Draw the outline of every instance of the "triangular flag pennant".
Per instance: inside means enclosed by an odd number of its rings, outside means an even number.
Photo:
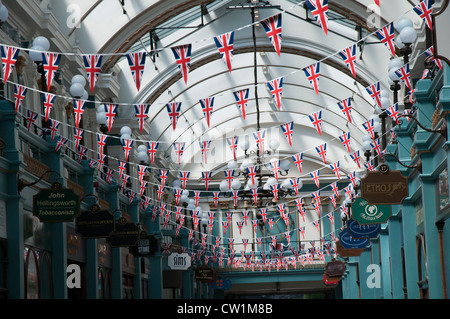
[[[175,103],[170,103],[166,104],[166,109],[167,107],[168,114],[172,123],[173,132],[174,131],[175,131],[178,119],[181,113],[181,102],[173,102]]]
[[[413,8],[416,13],[423,19],[427,26],[430,30],[433,30],[432,11],[432,1],[430,0],[424,0],[417,5]]]
[[[42,61],[44,72],[46,79],[46,86],[47,90],[49,90],[52,82],[57,70],[61,59],[61,55],[57,53],[44,52],[43,54],[42,52],[43,59]]]
[[[386,113],[391,117],[394,122],[399,123],[398,118],[399,118],[398,103],[396,103],[393,105],[386,109]]]
[[[51,133],[51,141],[53,141],[56,133],[61,123],[61,122],[58,121],[53,119],[50,119],[50,123],[51,123],[50,127]]]
[[[199,143],[201,150],[203,156],[202,156],[204,160],[204,163],[207,164],[207,157],[208,153],[210,150],[210,145],[211,141],[205,141],[201,140],[203,141],[199,141]]]
[[[302,167],[303,157],[303,153],[298,153],[294,155],[292,155],[292,157],[293,161],[295,165],[296,165],[300,173],[302,173]]]
[[[17,113],[21,104],[25,97],[27,90],[27,88],[21,85],[17,84],[15,84],[14,87],[14,97],[15,101],[14,104],[15,112]]]
[[[347,132],[340,136],[339,137],[339,138],[342,143],[345,147],[349,153],[351,153],[350,144],[350,132]]]
[[[272,191],[274,197],[274,201],[277,201],[278,199],[279,184],[277,183],[270,185],[270,187]]]
[[[98,77],[101,71],[102,60],[102,56],[100,55],[83,55],[83,60],[86,71],[91,93],[93,93],[94,88]]]
[[[84,134],[84,130],[77,128],[72,128],[74,129],[74,133],[75,145],[75,149],[78,149],[79,144],[80,146],[81,138],[82,140]]]
[[[353,44],[353,45],[339,52],[340,55],[351,72],[354,78],[356,78],[356,44]]]
[[[131,150],[134,143],[135,142],[131,139],[121,139],[121,141],[124,151],[125,161],[129,162],[128,161],[129,155]]]
[[[282,130],[283,133],[288,141],[289,145],[292,146],[292,141],[293,129],[293,125],[294,125],[293,121],[288,123],[287,123],[280,126]]]
[[[204,115],[206,119],[208,127],[210,127],[210,122],[213,110],[214,101],[214,97],[208,97],[210,98],[201,99],[200,102],[203,112]]]
[[[381,95],[380,82],[377,82],[373,84],[367,87],[366,86],[366,90],[370,95],[376,103],[377,106],[381,107]]]
[[[202,180],[204,181],[205,185],[205,190],[208,191],[209,184],[210,180],[211,182],[212,172],[204,171],[206,172],[202,172]]]
[[[279,109],[281,109],[282,85],[283,87],[283,77],[278,77],[280,78],[277,78],[268,82],[267,83],[269,89],[272,96],[275,101],[278,108]]]
[[[319,90],[319,86],[320,68],[320,62],[318,62],[305,68],[303,70],[307,78],[313,87],[316,94],[318,94]]]
[[[357,164],[358,168],[361,168],[360,163],[360,152],[359,150],[351,154],[350,155],[350,156],[355,163]]]
[[[380,41],[385,44],[385,45],[389,50],[392,56],[394,57],[396,56],[395,52],[394,25],[392,21],[391,23],[390,23],[384,27],[376,31],[376,34]]]
[[[148,151],[150,155],[151,163],[152,165],[154,162],[154,157],[158,148],[159,144],[159,142],[153,141],[148,141],[147,143]]]
[[[410,77],[410,71],[409,62],[399,69],[395,71],[395,73],[402,81],[408,88],[410,91],[412,88]]]
[[[351,112],[352,109],[351,104],[351,98],[348,98],[338,103],[338,105],[340,109],[344,114],[349,122],[352,123]]]
[[[98,151],[98,153],[103,154],[106,144],[107,138],[108,140],[108,135],[100,134],[102,133],[97,133]]]
[[[118,105],[116,104],[105,104],[105,113],[107,121],[108,132],[110,132],[116,115]]]
[[[327,144],[325,143],[316,147],[315,148],[318,154],[322,159],[325,165],[326,163],[326,150]]]
[[[185,189],[186,189],[186,185],[188,180],[189,180],[190,172],[188,171],[181,171],[179,172],[181,183],[182,181],[182,188]]]
[[[214,40],[219,51],[225,64],[227,65],[229,71],[230,73],[232,69],[231,65],[231,61],[233,56],[234,36],[234,31],[232,31],[215,37]]]
[[[49,93],[43,93],[42,95],[44,108],[45,120],[47,122],[50,115],[51,110],[55,99],[57,97],[53,94]]]
[[[232,151],[234,160],[236,161],[237,159],[236,152],[238,145],[239,137],[235,136],[234,137],[228,138],[227,139],[228,144],[230,148]]]
[[[9,46],[2,45],[1,47],[0,45],[1,53],[2,66],[3,76],[3,82],[6,84],[10,75],[11,74],[13,70],[19,54],[19,49]]]
[[[440,59],[436,59],[434,56],[434,48],[435,47],[431,46],[424,52],[427,57],[431,57],[429,58],[433,61],[435,61],[435,63],[438,67],[438,68],[442,70],[443,68],[442,61]]]
[[[181,158],[183,154],[185,145],[185,142],[176,142],[174,143],[173,144],[174,150],[177,156],[178,164],[179,166],[181,163]]]
[[[187,45],[182,45],[174,47],[171,48],[175,58],[176,62],[184,80],[185,84],[187,84],[187,78],[190,68],[191,53],[191,49],[192,45],[190,44],[185,44]]]
[[[132,76],[136,86],[136,87],[139,92],[142,81],[147,53],[145,52],[133,52],[135,53],[130,53],[126,55]]]
[[[328,166],[332,169],[335,174],[338,180],[339,178],[340,180],[339,168],[340,164],[339,166],[339,161],[336,162],[331,164]]]
[[[258,131],[253,133],[254,138],[255,138],[258,148],[260,152],[260,154],[264,154],[264,146],[265,130],[261,130],[263,131]]]
[[[317,21],[321,26],[325,33],[326,34],[327,34],[328,28],[328,0],[307,0],[306,3],[313,16],[315,17]]]
[[[319,177],[320,173],[319,169],[317,170],[316,170],[310,173],[310,174],[314,181],[317,187],[319,188]]]
[[[370,135],[373,140],[375,137],[375,132],[374,121],[373,119],[369,119],[368,121],[362,124],[364,128]]]
[[[67,144],[68,140],[68,139],[62,136],[60,136],[59,139],[56,144],[55,148],[55,152],[58,152],[62,147],[63,146]]]
[[[248,101],[249,91],[249,89],[244,89],[239,91],[233,92],[233,94],[240,110],[243,118],[245,121],[246,115],[246,109]]]
[[[81,119],[83,112],[84,114],[85,106],[85,100],[73,99],[74,109],[75,125],[78,129]]]
[[[148,116],[150,105],[146,104],[141,104],[137,105],[134,105],[136,116],[137,119],[139,124],[139,130],[142,135],[143,131],[143,127]]]
[[[320,136],[321,134],[322,114],[322,111],[318,111],[308,116],[311,122],[318,132]]]
[[[282,17],[281,13],[278,14],[261,21],[261,24],[265,30],[267,35],[269,38],[278,55],[280,56],[281,49],[282,29]]]

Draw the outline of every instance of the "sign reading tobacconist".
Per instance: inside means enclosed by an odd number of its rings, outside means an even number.
[[[72,189],[64,189],[60,182],[54,182],[50,189],[41,189],[37,194],[33,196],[33,214],[42,222],[71,222],[79,212],[79,196],[74,193]]]

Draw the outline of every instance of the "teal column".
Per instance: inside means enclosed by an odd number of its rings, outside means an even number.
[[[192,299],[193,297],[193,280],[194,274],[191,265],[191,267],[182,273],[182,298],[185,299]],[[188,230],[183,228],[180,231],[179,237],[180,235],[181,237],[181,246],[183,247],[187,247],[189,246],[188,239]]]
[[[380,243],[379,238],[378,236],[377,238],[371,239],[371,262],[374,266],[373,271],[375,286],[371,288],[372,290],[373,298],[377,299],[382,298],[382,278],[380,277],[378,280],[377,276],[381,276],[382,276],[381,269]],[[371,275],[370,271],[368,275]]]
[[[437,186],[433,177],[422,174],[420,177],[422,181],[422,190],[424,225],[426,255],[429,295],[430,299],[440,299],[443,297],[441,269],[440,260],[438,231],[436,225],[436,212],[439,210],[437,196]],[[429,156],[427,154],[423,154],[422,159]],[[424,160],[424,166],[428,164],[426,160]]]
[[[23,224],[22,205],[20,201],[21,197],[17,187],[18,183],[17,179],[20,165],[19,154],[15,144],[15,136],[16,132],[15,125],[15,113],[13,104],[4,100],[0,100],[0,137],[3,141],[5,145],[0,158],[0,166],[3,170],[0,177],[2,182],[0,188],[5,195],[6,209],[7,235],[7,245],[8,255],[7,276],[6,280],[8,289],[7,296],[8,299],[24,299],[24,261]]]
[[[391,266],[390,257],[391,253],[390,252],[389,239],[389,235],[387,229],[387,224],[383,224],[381,233],[380,234],[380,239],[381,261],[381,267],[382,291],[383,289],[382,296],[383,299],[393,299],[392,292],[391,277],[392,277],[390,264]]]
[[[133,287],[134,287],[133,291],[135,300],[136,299],[142,299],[142,291],[141,268],[141,258],[139,257],[135,257],[135,271],[134,282]],[[140,220],[139,219],[139,213],[138,202],[135,198],[132,202],[128,207],[128,213],[131,217],[131,221],[137,224],[139,224]]]
[[[361,299],[372,299],[373,297],[373,292],[372,288],[369,287],[368,282],[368,274],[367,269],[368,267],[371,263],[371,250],[369,245],[362,253],[359,257],[359,275]]]
[[[343,293],[344,299],[359,299],[360,297],[359,287],[357,275],[358,263],[357,257],[349,257],[349,261],[347,263],[347,274],[345,280],[345,287],[343,287]]]
[[[414,205],[412,201],[407,198],[403,202],[402,219],[404,246],[405,271],[407,294],[407,299],[419,299],[420,295],[419,288],[417,284],[418,280],[418,268],[416,248],[416,225]]]
[[[322,213],[324,216],[322,217],[323,223],[322,222],[323,235],[325,242],[330,240],[330,233],[335,230],[331,230],[331,222],[327,216],[330,212],[330,207],[332,207],[332,205],[323,205],[322,209]],[[332,260],[332,256],[328,256],[326,252],[324,252],[325,260],[326,263]],[[322,248],[325,249],[325,247]]]
[[[162,255],[161,249],[153,255],[149,257],[150,270],[150,274],[148,279],[149,293],[149,299],[162,299],[163,295],[163,272]],[[162,235],[160,229],[159,220],[158,216],[152,223],[152,214],[150,213],[146,215],[145,223],[146,222],[148,233],[154,235],[157,239],[162,240]]]
[[[97,239],[90,238],[85,240],[86,246],[86,295],[87,299],[98,299],[98,256]],[[89,209],[92,204],[96,203],[96,197],[92,196],[88,196],[94,194],[94,169],[90,168],[87,161],[82,160],[83,169],[83,173],[79,175],[79,183],[83,188],[85,192],[85,196],[83,200],[87,205],[86,209]]]
[[[402,240],[401,235],[401,222],[398,217],[393,216],[388,220],[389,228],[389,246],[391,262],[391,269],[392,295],[393,299],[404,299],[403,286],[403,276],[401,254],[401,244]]]

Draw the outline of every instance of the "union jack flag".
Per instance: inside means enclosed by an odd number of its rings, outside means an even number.
[[[231,191],[232,187],[231,187],[234,175],[235,170],[225,170],[224,172],[225,178],[228,182],[228,186]]]
[[[417,5],[413,8],[416,13],[423,19],[427,26],[430,30],[433,30],[432,15],[432,1],[430,0],[424,0]]]
[[[219,196],[220,192],[218,191],[214,191],[213,194],[213,198],[215,205],[216,210],[218,206]]]
[[[326,34],[327,34],[328,28],[328,0],[307,0],[306,3],[309,9]]]
[[[139,165],[139,164],[137,165],[138,169],[139,181],[141,184],[142,182],[143,181],[147,170],[147,166],[143,165]],[[164,182],[162,185],[164,186]]]
[[[49,90],[51,86],[52,81],[55,75],[59,65],[61,59],[61,55],[57,53],[44,52],[43,54],[42,52],[43,60],[42,62],[43,66],[44,72],[46,79],[46,84],[47,90]]]
[[[240,110],[242,114],[244,121],[246,117],[246,109],[248,101],[249,92],[249,88],[234,92],[233,93],[233,94]]]
[[[104,104],[106,117],[107,120],[108,132],[110,132],[112,127],[113,122],[115,118],[118,105],[116,104]]]
[[[100,55],[83,55],[83,58],[84,64],[87,74],[88,81],[90,85],[90,90],[92,94],[98,77],[101,71],[102,60],[102,56]]]
[[[347,176],[350,180],[355,188],[356,186],[357,188],[356,181],[356,173],[354,172],[347,175]]]
[[[53,119],[50,119],[50,123],[51,123],[50,127],[51,133],[51,141],[53,141],[56,133],[61,123],[61,122],[58,121]]]
[[[302,183],[299,177],[297,178],[293,178],[289,179],[290,183],[294,189],[296,193],[297,196],[298,194],[298,188],[302,186]]]
[[[282,31],[282,18],[281,13],[278,14],[261,21],[261,24],[265,30],[267,35],[269,38],[278,55],[280,56],[281,47]]]
[[[126,55],[132,76],[138,91],[140,90],[140,87],[144,70],[146,58],[146,52],[133,52],[135,53],[130,53]]]
[[[325,160],[326,154],[326,150],[327,144],[325,143],[316,147],[315,148],[318,154],[322,159],[325,164],[326,164],[326,158]]]
[[[261,208],[259,211],[263,219],[263,222],[266,223],[267,212],[267,208]]]
[[[319,90],[319,86],[320,66],[320,62],[319,62],[303,69],[304,72],[307,78],[313,87],[315,91],[316,94],[318,94]]]
[[[399,118],[398,103],[395,103],[394,105],[386,109],[386,112],[392,119],[394,121],[397,123],[399,123],[398,118]]]
[[[179,69],[180,70],[184,80],[185,84],[187,84],[187,78],[190,67],[191,53],[191,49],[192,45],[190,44],[185,44],[187,45],[182,45],[174,47],[171,48],[175,58],[177,64]]]
[[[201,140],[203,141],[199,141],[199,143],[204,160],[205,164],[207,163],[207,156],[210,149],[210,145],[211,141],[205,141]]]
[[[351,153],[350,146],[350,132],[347,132],[340,136],[339,137],[339,138],[342,143],[346,148],[349,153]]]
[[[236,209],[238,201],[239,197],[239,190],[233,190],[232,193],[232,197],[234,202],[234,206]]]
[[[204,171],[202,173],[202,180],[204,181],[205,185],[205,190],[208,191],[209,182],[210,182],[212,176],[212,172]]]
[[[374,121],[375,120],[371,119],[366,122],[362,124],[364,128],[370,135],[373,140],[375,138],[374,125]]]
[[[289,246],[290,244],[290,239],[291,237],[290,232],[284,232],[285,237],[287,240]]]
[[[19,49],[8,46],[2,45],[1,47],[0,45],[1,53],[2,66],[3,74],[3,82],[6,84],[10,75],[12,72],[14,68],[14,66],[17,60],[18,56],[20,50]]]
[[[434,56],[434,47],[432,46],[429,48],[424,52],[427,57],[431,57],[432,60],[436,62],[435,63],[438,67],[438,68],[442,70],[443,66],[442,67],[442,63],[440,59],[436,59]]]
[[[138,105],[134,105],[136,115],[137,121],[138,119],[140,133],[142,134],[145,121],[147,119],[150,106],[151,105],[145,104],[142,104]]]
[[[350,123],[352,123],[351,114],[351,98],[348,98],[338,103],[338,105],[340,109],[344,114],[347,118]]]
[[[277,235],[271,235],[270,238],[271,236],[272,244],[273,248],[276,249],[277,243],[276,244]]]
[[[239,137],[235,136],[234,137],[228,138],[227,139],[228,144],[233,154],[234,159],[235,161],[237,160],[236,153],[237,148],[239,139]]]
[[[81,121],[82,114],[84,113],[85,107],[85,100],[75,99],[73,101],[74,107],[75,125],[78,128]],[[45,106],[45,103],[44,104]]]
[[[167,107],[168,114],[172,123],[173,130],[175,131],[177,122],[180,115],[181,106],[181,102],[173,102],[175,103],[170,103],[166,104],[166,109]]]
[[[118,160],[119,173],[119,177],[122,178],[122,175],[125,174],[127,163],[127,162],[122,161]]]
[[[197,208],[198,204],[198,200],[199,202],[201,192],[199,191],[194,191],[194,195],[195,205]]]
[[[255,206],[257,206],[258,196],[258,192],[259,194],[258,188],[254,188],[250,190],[251,192],[251,196],[253,197]]]
[[[303,240],[305,237],[304,238],[305,232],[305,226],[303,226],[299,228],[299,231],[302,236]]]
[[[84,134],[84,130],[78,128],[74,128],[74,133],[75,145],[75,149],[78,149],[78,147]]]
[[[230,73],[232,69],[231,62],[233,55],[234,35],[234,31],[232,31],[215,37],[214,40],[219,51],[225,64],[227,65],[229,71]]]
[[[382,156],[383,150],[382,152],[380,142],[378,137],[377,139],[373,139],[372,143],[370,143],[371,146],[374,150],[375,148],[376,153],[380,156]]]
[[[322,111],[318,111],[314,113],[309,115],[308,116],[311,122],[318,132],[320,136],[321,134],[322,114]]]
[[[410,71],[409,62],[399,69],[395,71],[395,73],[403,82],[408,88],[410,90],[412,89],[410,77]]]
[[[174,150],[177,156],[178,164],[179,166],[181,163],[181,158],[183,154],[185,145],[185,142],[174,142],[173,144]]]
[[[247,226],[247,222],[249,217],[249,211],[247,210],[245,210],[241,212],[241,214],[244,220],[245,226]]]
[[[303,222],[305,222],[305,214],[306,214],[305,210],[303,206],[303,200],[302,198],[300,199],[296,199],[295,202],[299,213],[302,217],[303,218]]]
[[[319,177],[320,173],[319,169],[318,169],[314,171],[310,173],[310,174],[314,181],[317,187],[319,188]]]
[[[61,148],[63,146],[67,144],[68,139],[62,136],[59,136],[59,138],[56,144],[55,148],[55,152],[58,152]]]
[[[180,178],[181,182],[182,180],[182,186],[184,190],[186,188],[186,184],[189,178],[190,174],[190,172],[188,171],[181,171],[179,172]]]
[[[379,107],[381,107],[381,95],[380,82],[377,82],[373,84],[367,87],[366,86],[366,90],[374,100]]]
[[[298,153],[294,155],[292,155],[292,158],[300,173],[302,173],[302,167],[303,157],[303,153]]]
[[[168,171],[166,170],[161,169],[159,170],[160,174],[161,184],[164,188],[165,185],[165,182],[168,177]]]
[[[100,134],[102,133],[97,133],[97,135],[98,149],[100,154],[103,154],[105,145],[106,145],[106,141],[108,137],[108,135]]]
[[[134,143],[135,142],[131,139],[121,139],[121,141],[124,151],[125,161],[127,161],[128,163],[128,158],[131,150]]]
[[[373,161],[371,160],[369,161],[364,164],[365,168],[369,171],[373,171],[375,169],[374,166]]]
[[[48,93],[44,93],[42,94],[44,109],[45,117],[45,121],[48,121],[48,119],[50,115],[51,110],[53,106],[54,101],[56,97],[54,94]]]
[[[273,193],[274,199],[276,202],[278,199],[279,184],[277,183],[270,185],[270,187]]]
[[[315,220],[317,221],[313,221],[313,224],[319,232],[320,234],[320,228],[319,230],[320,225],[319,220]]]
[[[272,95],[273,99],[275,99],[278,109],[281,109],[281,101],[282,91],[283,81],[283,77],[278,77],[280,78],[277,78],[268,82],[267,83],[269,89]]]
[[[79,145],[77,149],[78,151],[78,163],[80,164],[82,160],[83,156],[85,156],[87,152],[87,148],[81,145]],[[111,177],[112,179],[112,176]]]
[[[210,98],[201,99],[199,100],[203,111],[203,113],[206,118],[207,124],[209,128],[210,126],[210,121],[213,110],[214,101],[214,97],[208,97]]]
[[[263,154],[264,152],[264,146],[265,130],[261,130],[263,131],[258,131],[253,133],[253,135],[255,139],[259,149],[260,153]]]
[[[350,154],[350,156],[355,163],[357,164],[358,168],[361,168],[360,163],[360,152],[359,150],[355,152]]]
[[[25,97],[27,90],[27,88],[21,85],[17,84],[15,84],[14,87],[14,97],[15,101],[14,104],[15,112],[17,113],[21,104]]]
[[[164,187],[161,185],[157,185],[157,191],[158,197],[158,201],[161,201],[161,198],[164,192],[165,187]]]
[[[154,156],[158,148],[159,144],[159,142],[153,141],[148,141],[147,143],[148,149],[149,155],[150,153],[151,164],[155,163],[154,162]]]
[[[356,78],[356,65],[355,67],[356,61],[356,44],[353,44],[353,45],[339,52],[340,55],[351,72],[354,77]]]
[[[332,203],[335,209],[336,207],[336,200],[337,200],[335,195],[331,195],[333,196],[329,196],[329,198]]]
[[[284,202],[283,204],[281,204],[277,205],[277,208],[281,216],[283,216],[285,213],[285,206],[286,206]]]
[[[396,56],[395,51],[394,30],[394,25],[392,21],[391,23],[390,23],[384,27],[376,31],[376,34],[380,41],[385,44],[385,45],[389,50],[392,56],[394,57]]]
[[[183,190],[180,188],[174,188],[173,191],[174,191],[174,195],[176,198],[176,204],[177,208],[176,206],[177,212],[177,222],[178,220],[178,210],[182,211],[181,210],[181,207],[178,207],[180,199],[181,199],[182,194]]]
[[[340,180],[339,167],[339,161],[338,161],[336,162],[335,162],[329,165],[331,169],[332,169],[335,174],[338,180],[339,178]]]
[[[294,124],[293,121],[288,123],[287,123],[280,126],[284,134],[287,139],[290,146],[292,146],[293,127]]]
[[[251,166],[247,167],[247,172],[249,177],[250,175],[252,182],[253,185],[257,185],[255,183],[255,178],[257,173],[258,167],[259,166]]]
[[[98,169],[101,170],[103,165],[105,164],[105,162],[106,154],[103,154],[97,153],[97,155],[98,161],[97,159],[98,165]]]
[[[271,166],[272,171],[274,174],[276,180],[278,181],[278,175],[280,167],[280,161],[278,160],[273,161],[269,162],[270,168]]]

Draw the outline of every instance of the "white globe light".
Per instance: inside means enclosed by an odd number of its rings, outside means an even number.
[[[225,181],[221,181],[219,185],[219,187],[220,191],[224,191],[225,192],[230,190],[228,186],[228,181],[224,180]]]
[[[186,196],[182,195],[180,199],[181,203],[188,203],[189,202],[189,198]]]
[[[236,179],[235,178],[232,182],[231,187],[232,185],[232,189],[236,190],[241,188],[241,186],[242,182],[240,180]]]
[[[286,159],[280,161],[280,168],[283,170],[288,171],[290,169],[291,165],[290,161]]]
[[[123,126],[120,130],[120,134],[122,135],[126,134],[131,135],[132,133],[132,132],[131,128],[127,126]]]
[[[239,168],[238,167],[238,163],[235,161],[230,161],[227,166],[229,170],[230,169],[231,170]]]
[[[389,98],[383,97],[380,100],[381,104],[381,108],[384,110],[390,106],[390,102]]]
[[[271,186],[277,183],[277,181],[274,177],[270,177],[269,179],[268,177],[266,184],[269,186]]]
[[[403,61],[397,58],[393,58],[395,59],[391,59],[388,64],[388,70],[395,69],[393,70],[397,70],[403,66]]]
[[[362,138],[362,140],[363,142],[368,141],[370,142],[371,140],[372,139],[370,134],[364,134]]]
[[[107,121],[106,114],[105,112],[100,112],[96,113],[96,120],[98,124],[106,124]]]
[[[189,190],[183,190],[182,195],[183,196],[189,197],[188,196],[190,195]]]
[[[84,92],[84,86],[83,86],[79,83],[73,83],[70,87],[70,92],[73,97],[77,97],[79,98],[83,96]]]
[[[29,55],[30,59],[35,62],[42,62],[43,58],[42,54],[44,53],[38,51],[45,51],[43,47],[39,46],[34,46],[34,45],[30,48]]]
[[[369,141],[364,141],[362,145],[362,150],[365,151],[369,151],[373,148],[371,146],[371,142]]]
[[[149,159],[147,152],[138,152],[137,157],[140,162],[147,162]]]
[[[172,184],[174,188],[180,188],[182,183],[181,182],[181,181],[177,179],[178,180],[174,180]]]
[[[281,185],[281,187],[285,188],[286,189],[292,189],[293,187],[290,181],[290,179],[287,179],[283,181]]]
[[[120,139],[121,141],[126,140],[130,140],[132,139],[131,135],[127,134],[122,134],[124,135],[121,135]]]
[[[142,144],[138,146],[137,149],[138,152],[143,152],[147,153],[148,152],[148,148],[144,145]]]
[[[274,150],[278,149],[278,148],[280,145],[280,143],[278,139],[271,139],[269,143],[269,145],[270,149]]]
[[[1,5],[0,8],[0,19],[3,23],[4,22],[7,20],[9,14],[7,8],[3,5]]]
[[[404,17],[400,19],[399,19],[397,23],[396,24],[396,28],[399,33],[406,27],[413,27],[413,23],[411,19]]]
[[[101,112],[106,112],[105,105],[101,104],[97,107],[97,111],[98,113]]]
[[[381,130],[381,124],[378,122],[374,122],[373,128],[374,126],[374,132],[379,133]]]
[[[86,80],[82,75],[78,74],[72,77],[71,84],[79,83],[80,84],[84,87],[86,84]]]
[[[49,43],[48,39],[42,36],[38,36],[33,40],[32,45],[35,46],[41,47],[43,50],[44,51],[48,51],[50,47],[50,43]]]
[[[417,34],[416,30],[412,27],[407,27],[403,28],[399,35],[399,36],[401,40],[404,44],[410,44],[415,42],[417,38]]]
[[[402,49],[405,46],[400,37],[399,35],[395,40],[395,45],[396,45],[398,49]]]
[[[83,94],[81,98],[81,99],[86,100],[89,98],[88,92],[85,90],[84,90]]]
[[[255,183],[254,184],[250,178],[247,183],[247,187],[250,189],[254,189],[258,187],[259,185],[259,181],[255,179]]]
[[[249,140],[247,136],[244,137],[240,139],[238,144],[241,149],[244,150],[244,151],[249,149]]]
[[[389,80],[390,78],[393,82],[400,81],[400,77],[394,72],[398,70],[392,69],[390,70],[389,70],[388,74]]]

